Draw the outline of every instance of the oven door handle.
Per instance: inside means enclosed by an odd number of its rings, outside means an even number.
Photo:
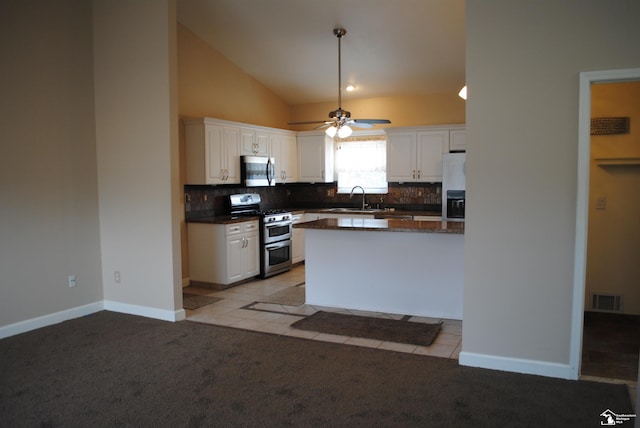
[[[277,242],[265,245],[265,250],[272,250],[288,246],[292,245],[291,244],[290,238],[286,240]]]
[[[266,173],[268,184],[270,187],[273,180],[274,171],[272,171],[274,168],[274,166],[271,161],[271,158],[268,158],[267,163],[266,169]]]
[[[264,225],[267,230],[269,229],[293,225],[292,224],[290,221],[282,221],[278,222],[272,222]]]

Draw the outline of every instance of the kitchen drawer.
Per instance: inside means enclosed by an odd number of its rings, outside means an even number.
[[[242,223],[244,227],[244,231],[247,232],[255,231],[259,230],[259,222],[257,221],[252,221],[248,222]]]
[[[243,222],[227,224],[225,228],[226,236],[229,236],[242,233],[249,232],[257,231],[259,227],[259,221],[250,221],[248,222]]]
[[[442,221],[442,217],[440,216],[413,216],[413,220],[422,221]]]

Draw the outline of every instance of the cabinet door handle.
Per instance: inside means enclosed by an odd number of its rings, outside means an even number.
[[[418,179],[420,179],[420,170],[418,170],[418,174],[417,175]]]
[[[416,178],[416,174],[415,170],[412,170],[412,178],[414,179]]]

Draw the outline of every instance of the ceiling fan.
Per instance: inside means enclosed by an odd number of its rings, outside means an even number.
[[[329,112],[329,120],[323,121],[291,122],[290,125],[298,125],[322,123],[316,129],[321,129],[327,127],[326,134],[333,138],[336,134],[341,138],[345,138],[351,135],[352,131],[351,127],[366,128],[372,128],[374,124],[391,124],[390,120],[384,119],[351,119],[351,112],[342,109],[341,104],[341,39],[346,33],[345,28],[334,28],[333,33],[338,39],[338,109]]]

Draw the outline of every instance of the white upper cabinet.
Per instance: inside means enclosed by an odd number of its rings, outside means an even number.
[[[327,137],[324,132],[300,132],[297,137],[298,163],[298,181],[311,183],[334,182],[333,156],[333,139]]]
[[[219,125],[206,119],[185,120],[186,163],[187,167],[185,184],[233,184],[240,183],[239,164],[239,132],[237,128]]]
[[[449,150],[452,152],[457,151],[466,151],[466,129],[460,128],[462,129],[451,129],[450,132]]]
[[[240,154],[244,155],[265,156],[269,156],[269,134],[263,131],[250,128],[244,127],[240,128],[241,136],[241,145]]]
[[[449,152],[449,131],[426,131],[417,133],[417,138],[416,169],[417,167],[416,181],[421,182],[442,182],[442,172],[443,154]]]
[[[275,158],[277,183],[289,183],[297,181],[297,148],[295,132],[281,129],[255,126],[240,123],[209,118],[185,119],[186,169],[186,184],[237,184],[241,183],[240,170],[240,156],[244,155],[255,156],[270,156]]]
[[[398,133],[388,134],[387,145],[387,181],[392,182],[411,182],[416,181],[416,132],[408,132],[406,133]]]
[[[289,183],[296,182],[298,174],[297,144],[295,134],[283,134],[275,133],[270,136],[270,156],[275,159],[276,175],[277,182],[282,183]]]
[[[387,130],[387,181],[392,182],[442,182],[442,155],[450,151],[450,129],[442,127],[426,127],[424,128],[411,128]]]

